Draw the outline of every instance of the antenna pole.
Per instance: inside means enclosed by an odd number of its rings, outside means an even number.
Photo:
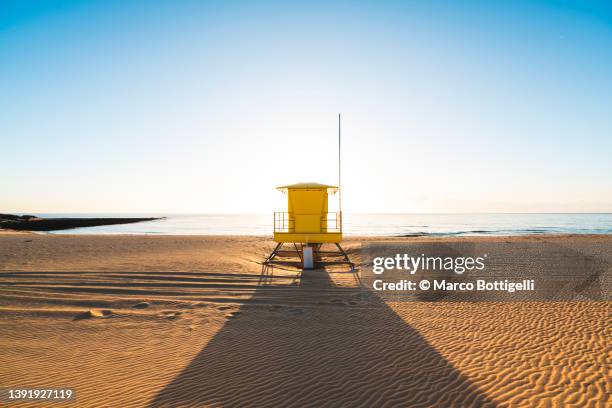
[[[341,115],[339,112],[338,117],[338,178],[339,200],[339,204],[340,222],[342,226],[342,197],[341,178]]]

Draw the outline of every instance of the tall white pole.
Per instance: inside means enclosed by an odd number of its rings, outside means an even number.
[[[338,178],[339,200],[339,207],[340,227],[341,232],[342,230],[342,199],[341,176],[341,115],[339,112],[338,117]]]

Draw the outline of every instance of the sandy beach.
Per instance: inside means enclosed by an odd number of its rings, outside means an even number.
[[[303,274],[292,268],[275,268],[262,274],[262,261],[275,244],[267,237],[201,236],[47,235],[5,232],[0,234],[0,383],[2,387],[69,387],[76,390],[76,401],[65,406],[93,407],[302,406],[365,406],[445,407],[486,406],[607,407],[612,390],[609,374],[612,303],[608,300],[544,301],[540,302],[442,301],[389,302],[359,284],[358,275],[338,269],[309,271]],[[549,248],[570,248],[580,265],[597,260],[601,272],[588,284],[609,295],[612,258],[612,235],[485,238],[353,238],[343,244],[356,264],[363,263],[363,245],[415,245],[433,241],[451,244],[504,245],[507,268],[529,264],[530,247],[544,260]],[[12,403],[8,406],[39,406],[35,403]]]

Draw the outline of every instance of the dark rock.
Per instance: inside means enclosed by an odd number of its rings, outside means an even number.
[[[7,214],[0,214],[0,228],[4,229],[34,231],[48,231],[97,226],[133,223],[161,219],[153,217],[145,218],[39,218],[29,215],[19,216]]]

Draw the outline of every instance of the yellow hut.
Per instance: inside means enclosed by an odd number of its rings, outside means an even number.
[[[287,195],[287,211],[274,213],[274,239],[277,243],[276,248],[264,263],[268,264],[277,256],[287,256],[286,252],[280,251],[284,243],[292,243],[295,250],[292,254],[297,254],[305,269],[312,268],[315,263],[347,263],[353,266],[346,254],[339,244],[342,240],[342,212],[329,212],[328,200],[329,196],[338,193],[338,186],[315,183],[297,183],[276,188]],[[325,252],[320,249],[323,244],[335,244],[339,252]],[[330,256],[335,254],[342,257],[342,261],[323,261],[322,256]]]
[[[335,194],[339,189],[335,186],[316,183],[297,183],[276,188],[288,195],[287,212],[274,212],[274,240],[278,243],[303,243],[307,244],[340,243],[342,239],[342,221],[340,212],[328,213],[328,196]]]

